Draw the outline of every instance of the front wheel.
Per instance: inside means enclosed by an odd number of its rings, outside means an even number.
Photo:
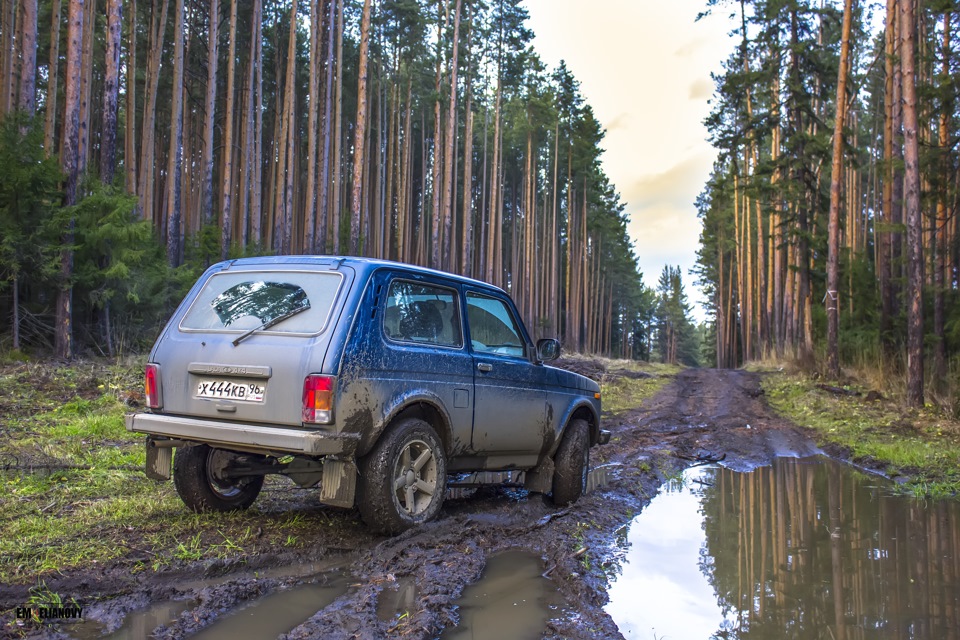
[[[555,504],[561,506],[567,505],[579,499],[586,489],[589,467],[589,451],[590,447],[588,423],[582,419],[573,419],[567,427],[554,458],[555,465],[552,496]]]
[[[411,418],[399,422],[388,429],[367,456],[360,460],[359,510],[364,521],[372,528],[387,533],[398,533],[434,518],[441,508],[446,488],[446,462],[443,447],[433,428],[421,419]]]
[[[173,463],[173,477],[176,490],[185,504],[196,512],[217,511],[229,511],[246,509],[254,502],[261,490],[264,482],[264,476],[253,476],[231,479],[225,478],[223,474],[227,467],[239,454],[224,450],[212,448],[206,445],[177,448]]]

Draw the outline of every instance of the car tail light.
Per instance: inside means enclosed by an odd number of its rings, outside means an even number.
[[[333,402],[336,377],[332,376],[318,375],[309,375],[304,380],[302,400],[302,419],[304,423],[313,423],[328,424],[333,422]]]
[[[161,408],[160,388],[160,378],[159,365],[148,363],[145,368],[145,389],[146,405],[151,409],[157,409]]]

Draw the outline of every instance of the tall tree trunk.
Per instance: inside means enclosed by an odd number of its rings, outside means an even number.
[[[846,86],[849,73],[850,41],[852,18],[852,0],[845,0],[844,8],[836,105],[836,115],[834,129],[828,231],[827,288],[825,297],[828,327],[827,364],[829,372],[834,378],[839,377],[839,350],[838,345],[839,323],[839,272],[841,184],[843,168],[843,127],[846,114]]]
[[[225,106],[224,138],[221,214],[221,260],[227,259],[233,239],[233,231],[231,223],[234,206],[232,201],[234,180],[233,167],[234,154],[233,150],[236,61],[237,21],[238,0],[231,0],[227,70],[227,82]]]
[[[310,26],[309,86],[308,137],[308,148],[306,162],[307,173],[306,192],[306,205],[304,225],[304,253],[310,254],[316,252],[316,242],[315,238],[317,202],[317,161],[319,102],[319,66],[322,14],[322,6],[315,0],[310,2],[309,16]]]
[[[364,0],[360,31],[360,38],[358,72],[357,107],[356,123],[354,132],[351,213],[351,250],[354,256],[366,253],[361,245],[361,225],[364,158],[368,98],[367,94],[368,60],[371,0]]]
[[[128,23],[126,67],[126,78],[125,95],[126,99],[125,116],[124,164],[125,168],[125,186],[127,193],[137,194],[137,171],[135,135],[136,123],[136,81],[137,73],[136,50],[137,36],[136,32],[137,18],[137,7],[136,0],[128,0]]]
[[[453,217],[453,193],[454,181],[453,167],[455,160],[457,114],[456,110],[457,100],[457,80],[461,0],[457,0],[454,11],[454,32],[452,46],[452,58],[450,66],[451,72],[449,106],[447,120],[447,130],[445,138],[444,169],[442,214],[443,226],[443,245],[441,263],[442,267],[450,270],[454,269],[454,262],[451,256],[451,225]]]
[[[333,181],[331,231],[333,238],[333,254],[340,254],[340,246],[341,188],[340,182],[341,172],[342,116],[343,46],[343,33],[344,7],[341,1],[335,3],[340,5],[337,12],[336,37],[336,72],[334,120],[335,120],[333,148]]]
[[[174,267],[179,265],[181,260],[182,215],[181,204],[183,144],[184,48],[184,0],[175,0],[175,13],[173,75],[171,94],[171,133],[168,160],[167,183],[167,256],[169,264]]]
[[[274,187],[276,195],[276,202],[274,211],[273,240],[273,248],[279,255],[289,253],[293,198],[291,181],[293,173],[292,141],[293,137],[296,56],[296,38],[297,4],[295,0],[290,9],[290,28],[288,37],[283,99],[280,117],[280,135],[276,143],[278,148]]]
[[[922,234],[922,217],[920,209],[920,181],[916,76],[917,70],[915,60],[915,21],[913,0],[899,0],[900,17],[902,18],[900,47],[902,63],[906,217],[908,261],[907,328],[907,399],[910,406],[921,407],[924,402],[923,333],[923,312],[922,297],[923,275]]]
[[[262,109],[263,93],[263,86],[262,23],[262,0],[254,0],[251,38],[254,43],[253,48],[252,63],[256,75],[253,89],[254,95],[254,101],[253,108],[254,112],[252,184],[250,215],[250,233],[255,244],[259,247],[263,246],[262,227],[262,188],[263,154],[262,150],[263,134]]]
[[[80,133],[78,160],[78,167],[80,175],[84,175],[92,157],[92,140],[91,136],[92,108],[92,103],[94,31],[96,1],[88,0],[85,4],[83,47],[81,64]]]
[[[164,39],[166,28],[169,0],[153,0],[151,15],[151,24],[145,85],[145,96],[143,112],[138,188],[143,219],[154,222],[155,153],[155,138],[156,104]]]
[[[13,61],[16,56],[14,48],[15,15],[16,2],[4,2],[0,7],[0,115],[4,115],[12,109],[14,88],[13,71]]]
[[[84,26],[84,0],[69,0],[68,11],[68,44],[65,77],[65,112],[62,136],[63,146],[61,165],[65,177],[64,206],[70,207],[76,204],[77,196],[80,112],[81,69]],[[73,255],[71,247],[74,240],[74,220],[71,215],[63,240],[63,247],[61,251],[60,278],[56,309],[55,352],[59,358],[68,359],[72,357],[72,287]]]
[[[53,0],[51,4],[51,25],[49,59],[47,71],[47,87],[45,103],[45,125],[44,146],[46,157],[54,155],[54,146],[57,118],[59,54],[60,27],[61,17],[61,0]]]
[[[889,230],[894,220],[894,184],[896,175],[894,167],[894,115],[896,108],[894,97],[894,61],[895,51],[898,46],[896,35],[897,12],[896,5],[897,0],[887,0],[887,9],[884,58],[885,72],[883,159],[884,172],[882,202],[875,237],[877,248],[877,265],[881,303],[880,308],[880,337],[885,353],[889,354],[893,349],[893,339],[892,335],[894,308],[892,253],[892,232]]]
[[[215,224],[214,195],[213,183],[214,179],[214,150],[215,114],[219,45],[219,0],[210,0],[208,18],[207,68],[204,107],[203,146],[201,164],[202,179],[201,186],[201,219],[204,226]],[[228,148],[224,153],[229,153]]]
[[[17,45],[21,55],[20,74],[20,84],[18,108],[32,117],[35,113],[36,101],[36,69],[38,5],[36,0],[20,0],[21,31],[22,41]]]
[[[949,151],[950,139],[949,130],[950,116],[953,112],[953,100],[947,99],[941,109],[938,125],[938,144],[940,156],[940,174],[942,182],[937,201],[935,229],[936,233],[934,275],[934,377],[935,383],[939,390],[945,389],[947,380],[947,359],[945,333],[945,291],[947,275],[949,188],[951,165]],[[941,84],[945,85],[951,82],[950,70],[951,61],[951,24],[952,12],[946,11],[943,17],[943,30],[941,50]],[[943,86],[944,95],[949,95],[947,86]]]
[[[103,105],[100,153],[100,177],[103,184],[112,184],[116,166],[116,150],[120,65],[120,56],[122,24],[122,11],[121,0],[107,0],[107,20],[105,56],[105,70],[103,92]]]
[[[334,59],[334,46],[336,39],[336,20],[338,0],[327,0],[329,8],[327,26],[327,46],[325,60],[324,108],[323,131],[321,136],[322,148],[318,198],[319,210],[316,222],[316,231],[315,235],[316,253],[325,253],[327,249],[328,222],[330,218],[329,192],[331,169],[331,139],[333,107],[333,90],[335,74]]]

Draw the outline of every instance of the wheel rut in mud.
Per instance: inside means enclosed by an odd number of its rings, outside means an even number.
[[[510,549],[525,550],[541,558],[543,570],[565,604],[552,613],[542,637],[573,638],[622,637],[606,611],[608,577],[617,571],[617,540],[633,517],[643,509],[665,479],[698,462],[723,459],[723,464],[740,471],[768,463],[778,455],[809,455],[818,451],[802,430],[772,414],[764,400],[759,374],[741,371],[693,369],[678,373],[660,392],[641,406],[605,417],[604,427],[612,431],[611,443],[592,450],[591,467],[605,467],[607,484],[560,510],[541,496],[506,487],[485,487],[466,497],[447,500],[436,520],[394,537],[378,536],[362,525],[356,512],[265,496],[248,513],[252,527],[267,527],[269,510],[297,508],[317,523],[312,535],[295,550],[266,548],[247,557],[131,576],[129,561],[71,572],[45,580],[50,590],[85,604],[85,624],[96,621],[96,635],[67,624],[34,632],[37,637],[91,637],[118,629],[126,615],[153,602],[175,600],[189,603],[174,621],[154,631],[159,638],[180,638],[210,625],[250,601],[303,583],[340,581],[345,586],[331,602],[308,617],[291,621],[284,638],[433,638],[459,621],[457,602],[465,588],[479,579],[491,555]],[[30,585],[0,586],[0,601],[14,607],[28,601]],[[573,361],[566,365],[609,380],[631,372],[606,371],[601,363]],[[384,606],[402,586],[411,586],[403,605]],[[0,635],[20,633],[14,627],[3,626]]]

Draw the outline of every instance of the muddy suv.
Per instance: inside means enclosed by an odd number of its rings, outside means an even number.
[[[213,265],[194,285],[157,340],[145,369],[146,404],[150,410],[126,416],[126,429],[147,434],[147,476],[173,481],[184,503],[196,511],[244,509],[256,499],[267,474],[283,474],[302,487],[318,486],[321,503],[359,509],[366,524],[385,532],[397,532],[431,519],[439,512],[448,484],[484,481],[507,469],[530,490],[550,494],[558,505],[578,500],[586,486],[590,447],[610,438],[600,427],[600,388],[593,380],[543,364],[559,356],[559,342],[544,338],[534,347],[509,296],[500,289],[481,282],[403,264],[355,258],[288,256],[234,260]]]

